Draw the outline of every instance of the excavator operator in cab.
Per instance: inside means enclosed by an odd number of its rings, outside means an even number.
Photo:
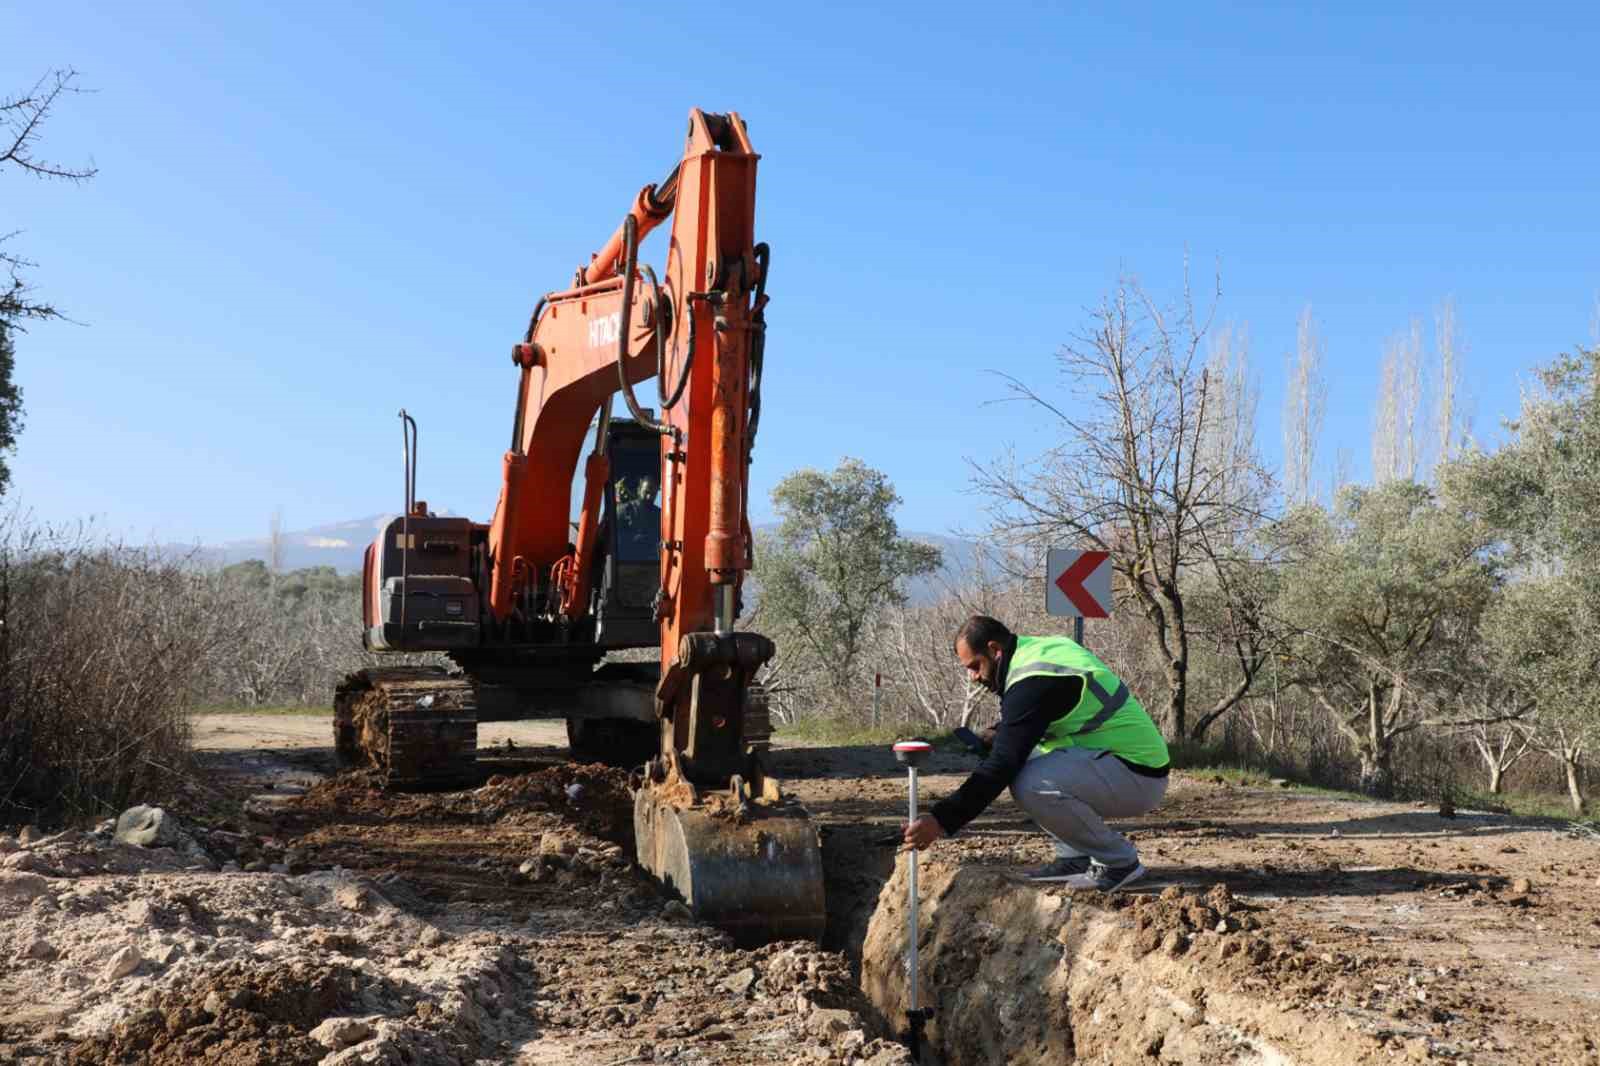
[[[1170,758],[1161,733],[1126,685],[1092,653],[1069,638],[1057,636],[1017,636],[995,618],[974,614],[955,636],[954,651],[969,678],[1001,696],[1001,715],[989,753],[961,787],[906,827],[905,844],[922,850],[941,837],[953,835],[982,812],[1009,785],[1014,800],[1055,840],[1056,860],[1024,874],[1031,881],[1064,883],[1071,888],[1116,891],[1145,874],[1132,841],[1108,827],[1103,819],[1138,816],[1155,809],[1166,795]]]

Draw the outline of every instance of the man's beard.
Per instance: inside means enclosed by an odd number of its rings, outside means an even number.
[[[984,688],[992,693],[999,694],[998,681],[998,662],[994,659],[988,659],[990,670],[986,678],[981,678],[980,682]]]

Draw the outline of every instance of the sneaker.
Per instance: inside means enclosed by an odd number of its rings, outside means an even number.
[[[1126,866],[1112,867],[1091,860],[1089,867],[1085,872],[1063,879],[1069,888],[1077,890],[1095,890],[1108,893],[1114,892],[1143,876],[1146,872],[1145,868],[1137,862]]]
[[[1034,882],[1058,882],[1067,881],[1070,877],[1085,875],[1090,869],[1091,859],[1087,856],[1059,857],[1044,866],[1023,870],[1022,875],[1026,880]]]

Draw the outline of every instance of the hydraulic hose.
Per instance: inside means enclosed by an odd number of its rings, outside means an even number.
[[[623,275],[622,304],[620,313],[617,366],[619,389],[632,416],[637,422],[663,435],[676,435],[676,430],[668,424],[650,417],[639,404],[626,375],[626,358],[630,333],[632,300],[637,258],[637,224],[631,213],[624,221],[625,268]],[[655,325],[658,347],[661,336],[659,319]],[[658,379],[661,368],[658,362]]]
[[[751,324],[750,359],[751,379],[749,391],[746,436],[746,453],[747,463],[753,450],[761,413],[761,381],[764,362],[765,330],[764,308],[766,303],[765,289],[770,267],[770,246],[763,242],[754,245],[754,253],[758,266]]]
[[[665,387],[667,365],[665,339],[666,327],[671,321],[665,317],[665,306],[653,271],[648,265],[642,268],[656,289],[658,360],[658,396],[663,414],[677,405],[685,390],[693,363],[696,340],[696,328],[692,302],[686,309],[688,313],[688,331],[687,348],[677,382],[668,396]],[[678,350],[674,342],[674,354]]]

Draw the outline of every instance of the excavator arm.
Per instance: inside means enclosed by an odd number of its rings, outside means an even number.
[[[663,493],[662,644],[668,660],[684,634],[731,625],[735,590],[748,566],[747,473],[754,428],[752,401],[759,369],[767,255],[753,240],[756,160],[740,117],[692,111],[684,158],[661,186],[647,185],[602,251],[576,272],[574,288],[545,296],[512,358],[521,371],[511,447],[503,459],[502,490],[490,531],[490,610],[502,620],[533,595],[551,567],[570,554],[594,551],[583,524],[595,522],[604,467],[603,433],[585,469],[586,489],[577,546],[570,544],[565,509],[551,503],[568,498],[587,428],[620,390],[636,418],[643,416],[630,389],[653,375],[660,377]],[[663,281],[635,267],[638,241],[668,217],[672,222]],[[585,566],[571,568],[582,580]]]
[[[639,861],[683,895],[698,913],[750,938],[820,935],[823,918],[821,870],[815,830],[799,806],[787,800],[765,767],[763,747],[751,745],[766,710],[753,676],[775,651],[769,639],[734,629],[743,574],[749,567],[748,475],[759,415],[768,250],[754,241],[756,156],[740,116],[692,110],[683,158],[666,181],[644,188],[603,250],[576,271],[572,288],[545,296],[513,354],[519,381],[511,445],[503,460],[501,494],[488,533],[488,612],[499,625],[553,613],[573,624],[587,613],[603,490],[610,471],[605,445],[613,397],[620,392],[632,417],[660,434],[661,548],[655,614],[660,634],[661,675],[655,698],[662,742],[635,795]],[[598,426],[584,470],[585,488],[576,538],[570,537],[566,506],[590,424]],[[662,276],[636,262],[643,235],[671,220]],[[654,414],[638,403],[633,387],[657,378]]]
[[[787,799],[766,766],[767,714],[756,673],[775,651],[769,639],[736,629],[741,582],[751,560],[747,478],[759,419],[768,251],[753,239],[757,157],[740,116],[691,111],[683,156],[665,182],[644,187],[600,252],[576,270],[571,286],[541,299],[512,355],[517,374],[515,413],[496,510],[489,525],[429,512],[414,496],[415,425],[405,414],[407,503],[368,549],[364,569],[364,644],[377,652],[446,651],[461,672],[413,666],[363,670],[345,679],[335,693],[335,745],[343,763],[377,767],[388,787],[437,788],[472,779],[479,717],[565,716],[575,749],[637,764],[655,749],[635,781],[635,825],[639,862],[684,897],[698,914],[748,940],[821,935],[824,911],[818,836],[803,808]],[[612,470],[648,468],[653,435],[658,464],[655,485],[622,501]],[[660,670],[622,662],[595,666],[613,648],[649,646],[651,625],[658,631]],[[638,264],[639,241],[663,224],[669,227],[663,272]],[[589,426],[596,425],[575,536],[567,513]],[[633,423],[611,426],[611,408],[619,392]],[[634,395],[651,377],[657,379],[651,412]],[[602,596],[590,587],[603,562],[609,567]],[[608,539],[599,534],[606,515],[616,522]],[[649,548],[652,521],[660,551]],[[648,505],[659,487],[657,518]]]

